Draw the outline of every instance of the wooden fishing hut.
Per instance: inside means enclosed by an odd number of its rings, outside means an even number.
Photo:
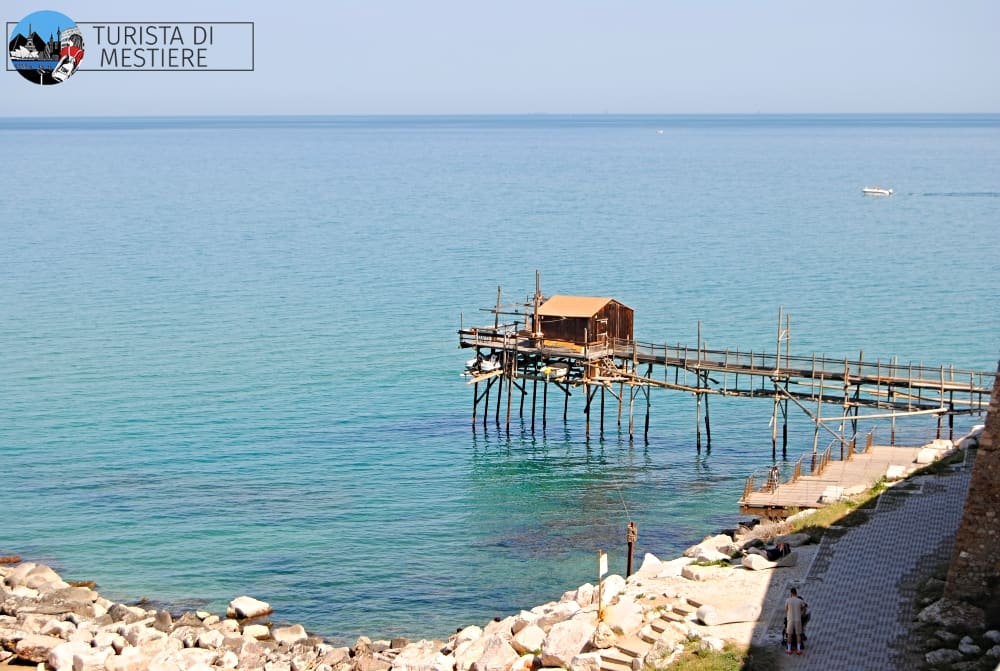
[[[596,351],[607,351],[610,344],[616,341],[632,341],[634,334],[634,310],[613,298],[561,295],[554,295],[538,307],[536,314],[537,329],[535,334],[541,346],[548,342],[552,347],[560,345]]]
[[[981,415],[987,408],[995,372],[865,359],[862,351],[856,359],[791,355],[791,325],[779,308],[777,339],[770,352],[706,348],[701,339],[700,323],[695,347],[636,341],[634,334],[634,310],[615,298],[565,295],[542,296],[537,273],[535,293],[523,302],[503,306],[499,287],[495,308],[484,310],[494,314],[492,327],[459,328],[459,347],[475,349],[475,358],[467,361],[465,373],[474,386],[473,428],[482,403],[482,425],[486,427],[492,394],[495,390],[495,423],[500,427],[501,398],[507,394],[506,426],[510,427],[512,399],[519,396],[519,416],[524,419],[526,398],[531,397],[530,429],[534,433],[539,382],[542,387],[542,428],[546,425],[550,385],[563,393],[563,421],[567,419],[569,396],[583,389],[586,434],[589,438],[592,405],[599,400],[600,433],[604,433],[605,396],[610,393],[618,404],[618,426],[622,426],[623,409],[627,409],[629,440],[633,438],[635,401],[645,399],[645,435],[648,441],[650,390],[661,387],[694,395],[696,447],[701,448],[702,409],[709,448],[712,442],[707,401],[711,395],[771,399],[772,457],[776,458],[780,424],[782,451],[786,452],[789,409],[793,403],[814,422],[814,461],[819,460],[818,443],[820,430],[831,434],[843,454],[857,436],[859,421],[890,419],[891,444],[895,444],[895,419],[928,415],[938,418],[938,438],[945,418],[951,435],[955,415]],[[840,412],[822,413],[823,406],[835,405]],[[859,414],[862,408],[875,411],[866,415]]]

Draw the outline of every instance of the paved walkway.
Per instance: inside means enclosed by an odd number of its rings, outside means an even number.
[[[967,463],[952,474],[911,478],[882,494],[867,524],[827,533],[799,590],[813,614],[807,629],[807,645],[805,655],[782,656],[782,671],[901,671],[916,668],[921,660],[918,652],[920,640],[909,632],[917,613],[916,590],[941,562],[949,561],[971,476],[971,463]],[[771,617],[766,638],[779,641],[783,615],[780,611]]]

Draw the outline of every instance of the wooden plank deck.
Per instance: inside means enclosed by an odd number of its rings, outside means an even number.
[[[915,457],[921,448],[917,447],[873,446],[864,453],[854,455],[847,461],[831,460],[821,475],[803,475],[797,481],[780,483],[775,491],[755,491],[739,501],[742,514],[757,514],[775,517],[784,517],[793,509],[819,508],[823,505],[820,498],[827,487],[834,486],[847,490],[859,486],[869,488],[885,475],[890,465],[902,466],[908,474],[917,468]]]

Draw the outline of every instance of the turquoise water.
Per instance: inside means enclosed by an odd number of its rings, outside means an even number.
[[[705,534],[739,520],[736,503],[746,473],[770,462],[769,401],[711,399],[712,450],[695,450],[693,399],[669,392],[654,392],[649,444],[610,427],[604,438],[584,439],[580,394],[572,398],[568,425],[551,417],[545,435],[517,421],[511,431],[470,430],[472,391],[459,375],[468,353],[456,348],[459,324],[488,323],[498,284],[511,302],[533,293],[536,268],[545,292],[613,296],[635,309],[638,339],[694,345],[699,320],[708,347],[773,351],[779,305],[792,317],[792,354],[813,353],[994,370],[999,355],[1000,115],[973,116],[445,117],[2,120],[0,146],[8,160],[8,186],[0,192],[4,254],[0,280],[0,503],[4,512],[0,551],[53,564],[69,579],[94,579],[107,597],[221,611],[232,597],[248,593],[273,604],[276,617],[338,640],[370,636],[444,637],[458,627],[541,603],[594,578],[595,551],[610,550],[612,571],[623,572],[626,522],[639,525],[637,552],[669,557]],[[792,457],[812,447],[812,429],[799,413],[791,425]],[[898,425],[900,439],[922,440],[934,431],[931,420]],[[894,187],[893,198],[864,198],[859,189],[871,183]]]

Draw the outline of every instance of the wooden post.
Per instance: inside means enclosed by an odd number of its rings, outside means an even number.
[[[564,388],[560,387],[564,393],[564,410],[563,419],[565,425],[568,420],[568,404],[569,394],[568,387]]]
[[[490,394],[495,378],[491,378],[486,381],[486,389],[484,395],[484,401],[483,427],[485,431],[487,424],[487,419],[489,411],[490,399]]]
[[[700,366],[701,358],[701,323],[700,319],[697,323],[696,382],[696,448],[699,453],[701,450],[701,392],[700,394],[701,382]]]
[[[777,429],[777,421],[779,397],[777,393],[777,383],[774,383],[775,387],[775,393],[773,401],[771,424],[772,428],[772,461],[776,461]]]
[[[814,438],[812,458],[811,472],[815,472],[818,447],[818,437],[821,421],[821,413],[824,381],[824,377],[821,373],[820,377],[819,392],[817,404],[817,411],[815,421]]]
[[[621,429],[622,421],[623,400],[624,396],[624,383],[620,381],[619,385],[619,389],[617,415],[617,423],[619,434]]]
[[[711,448],[711,437],[710,418],[709,399],[709,395],[705,394],[704,402],[705,404],[705,420],[704,418],[706,437],[706,447],[709,451]],[[648,397],[647,399],[647,428],[648,426]],[[707,380],[705,386],[707,389]]]
[[[649,441],[648,437],[650,421],[650,390],[649,386],[644,388],[646,399],[646,408],[644,430],[644,444],[648,445]]]
[[[474,384],[472,420],[471,421],[474,434],[476,430],[476,425],[478,405],[478,382],[475,382]]]
[[[585,422],[585,440],[589,440],[590,436],[590,420],[591,398],[590,385],[585,382],[584,386],[585,408],[584,406]]]
[[[496,380],[497,384],[497,396],[495,410],[495,426],[499,429],[500,425],[499,416],[501,404],[501,400],[503,395],[503,379],[494,377],[491,381]]]
[[[549,384],[547,380],[543,385],[543,405],[542,422],[543,434],[545,430],[547,423],[547,395]]]
[[[627,527],[627,562],[626,579],[632,574],[633,562],[633,556],[634,544],[637,540],[637,528],[634,521],[629,521]]]
[[[511,361],[509,367],[505,365],[504,370],[507,377],[507,397],[506,420],[506,429],[509,434],[512,404],[513,376],[516,364],[516,357]],[[506,351],[505,353],[505,359],[507,359]]]
[[[536,402],[537,394],[537,371],[532,383],[532,390],[531,413],[531,431],[533,435],[535,431]]]
[[[521,393],[519,404],[519,419],[523,420],[524,416],[524,404],[527,393],[524,382],[526,379],[528,362],[526,357],[524,364],[524,369],[521,375],[522,383],[520,391]],[[517,361],[517,356],[515,353],[515,361]]]
[[[785,398],[782,402],[783,435],[783,458],[787,460],[788,436],[788,400]]]
[[[602,385],[601,389],[600,408],[600,436],[602,440],[604,437],[604,426],[605,404],[605,394],[606,388]]]
[[[635,388],[630,385],[629,400],[629,407],[628,426],[629,442],[632,443],[634,439],[634,408]]]

